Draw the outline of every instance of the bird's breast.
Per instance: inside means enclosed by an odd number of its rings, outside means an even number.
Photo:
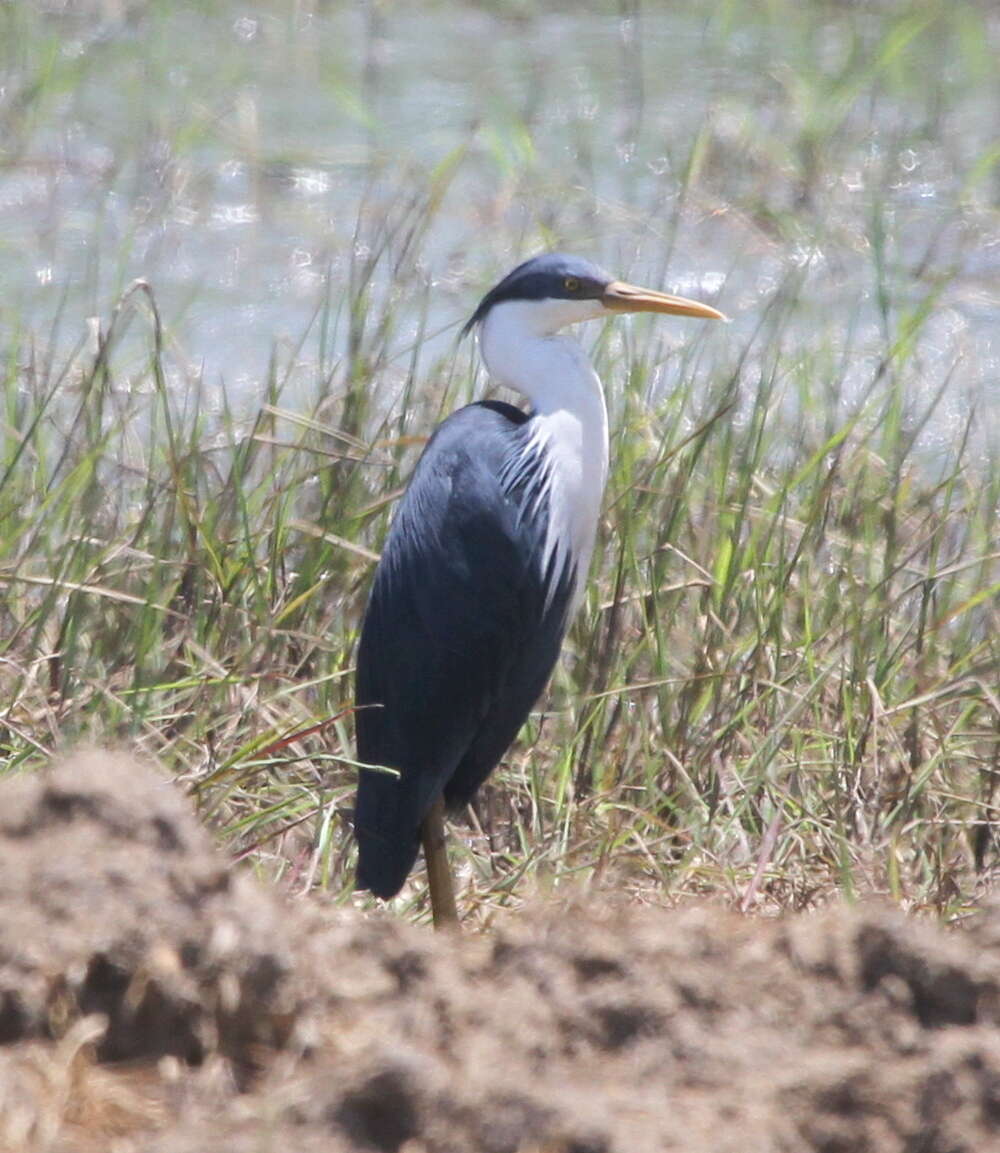
[[[540,493],[547,514],[543,558],[544,571],[560,575],[570,567],[574,574],[574,593],[572,601],[575,606],[584,583],[592,555],[607,472],[607,442],[605,429],[589,430],[576,414],[563,410],[534,417],[529,444],[530,450],[539,463]]]

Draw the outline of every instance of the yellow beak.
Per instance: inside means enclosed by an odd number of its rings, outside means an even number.
[[[614,312],[653,312],[712,319],[727,320],[724,314],[708,305],[686,298],[641,287],[620,281],[614,281],[607,286],[601,299],[603,306]]]

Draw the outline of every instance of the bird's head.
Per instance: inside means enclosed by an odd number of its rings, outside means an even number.
[[[703,318],[725,319],[722,313],[710,306],[682,297],[634,285],[615,279],[599,267],[584,259],[560,253],[547,253],[532,258],[519,265],[486,294],[463,330],[464,335],[485,322],[496,310],[517,311],[521,324],[535,336],[549,336],[568,325],[617,313],[638,312],[655,312]]]

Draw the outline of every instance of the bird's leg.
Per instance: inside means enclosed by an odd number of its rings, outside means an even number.
[[[444,800],[440,796],[432,805],[421,826],[421,832],[428,879],[434,927],[438,930],[459,924],[453,881],[448,864],[444,823]]]

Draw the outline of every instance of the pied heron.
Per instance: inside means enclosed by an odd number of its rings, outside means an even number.
[[[358,759],[383,771],[361,768],[354,816],[358,847],[357,886],[385,899],[398,893],[415,861],[423,837],[435,924],[457,920],[444,843],[442,813],[466,806],[509,747],[549,679],[588,573],[608,467],[608,422],[601,382],[580,344],[561,332],[569,325],[618,313],[642,311],[721,319],[723,314],[702,303],[618,281],[588,261],[556,253],[534,257],[515,268],[483,298],[462,333],[478,329],[481,353],[491,380],[524,396],[530,410],[491,400],[465,406],[444,420],[428,443],[398,506],[376,571],[361,631],[356,672],[356,726]]]

